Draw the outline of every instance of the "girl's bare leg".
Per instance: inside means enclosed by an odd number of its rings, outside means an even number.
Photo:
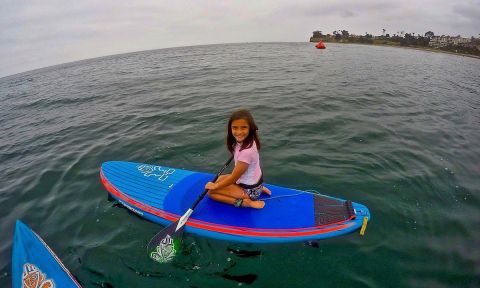
[[[258,201],[253,201],[247,197],[248,198],[235,198],[219,193],[208,193],[209,197],[214,200],[220,202],[228,204],[234,205],[236,200],[238,199],[242,199],[243,201],[241,206],[244,207],[249,207],[259,209],[263,208],[265,206],[265,202],[257,200]]]
[[[222,188],[218,190],[210,190],[207,195],[212,199],[220,202],[233,205],[235,204],[235,200],[239,199],[243,199],[242,207],[249,207],[259,209],[263,208],[265,205],[265,201],[253,201],[247,196],[242,188],[237,185],[233,184],[226,187]]]

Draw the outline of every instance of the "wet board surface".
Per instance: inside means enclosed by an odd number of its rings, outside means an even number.
[[[210,200],[207,195],[197,206],[186,225],[186,231],[209,237],[226,240],[257,243],[289,242],[328,238],[352,232],[360,228],[364,217],[370,218],[369,210],[361,204],[336,198],[268,184],[263,184],[273,192],[271,197],[263,194],[261,198],[266,204],[263,209],[240,208]],[[163,166],[121,161],[110,161],[102,164],[101,173],[102,182],[113,197],[133,212],[151,221],[164,225],[174,222],[188,210],[203,191],[206,183],[214,178],[213,174],[185,170]]]

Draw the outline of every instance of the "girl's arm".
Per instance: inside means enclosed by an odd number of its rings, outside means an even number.
[[[215,190],[220,189],[233,184],[240,178],[242,174],[246,172],[249,164],[245,163],[246,162],[237,161],[234,168],[232,172],[228,177],[224,177],[221,182],[211,183],[211,182],[207,184],[206,188],[211,190]]]

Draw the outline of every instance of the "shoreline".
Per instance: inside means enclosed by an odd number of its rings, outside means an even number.
[[[386,44],[372,44],[366,43],[346,42],[338,42],[322,41],[325,43],[349,44],[356,44],[360,45],[377,46],[387,47],[398,48],[402,48],[418,50],[431,52],[438,53],[443,53],[447,54],[460,56],[478,59],[480,59],[480,56],[469,54],[459,53],[431,48],[427,48],[410,46],[390,45]],[[313,41],[315,42],[309,42],[311,43],[315,43],[319,41]]]

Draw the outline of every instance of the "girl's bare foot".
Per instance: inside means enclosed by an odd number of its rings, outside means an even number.
[[[244,207],[248,207],[258,209],[260,209],[264,208],[266,202],[257,200],[258,201],[253,201],[249,199],[244,199],[242,205]]]
[[[271,196],[271,191],[267,188],[264,186],[262,186],[262,192],[270,196]]]

